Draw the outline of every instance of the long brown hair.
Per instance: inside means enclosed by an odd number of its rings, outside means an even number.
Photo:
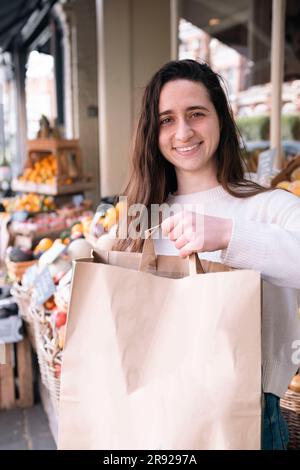
[[[210,68],[207,64],[188,59],[169,62],[156,72],[145,89],[133,147],[129,180],[123,195],[127,197],[128,208],[133,204],[139,203],[144,205],[150,214],[151,204],[161,204],[165,202],[169,194],[177,191],[177,180],[174,166],[164,158],[160,151],[158,144],[159,130],[159,114],[158,109],[161,89],[167,82],[179,79],[184,79],[202,83],[208,91],[211,100],[216,110],[220,124],[220,140],[216,154],[217,164],[217,178],[220,184],[229,194],[239,198],[249,197],[269,189],[245,178],[244,173],[247,167],[243,158],[239,142],[241,136],[233,118],[233,114],[222,86],[222,78]],[[141,251],[143,244],[143,239],[133,240],[129,238],[117,240],[114,250],[121,250]]]

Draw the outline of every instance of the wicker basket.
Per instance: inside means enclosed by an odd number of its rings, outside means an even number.
[[[58,338],[53,333],[53,327],[50,320],[50,312],[46,311],[43,305],[37,305],[33,300],[31,294],[31,290],[16,283],[12,287],[11,292],[19,306],[21,316],[26,323],[30,338],[37,355],[42,382],[48,390],[54,413],[58,416],[58,412],[60,389],[60,379],[55,368],[57,364],[61,365],[62,359],[62,352],[58,346]]]
[[[55,338],[52,339],[51,326],[45,310],[43,306],[37,306],[31,303],[29,309],[35,337],[36,349],[42,381],[45,386],[49,391],[54,411],[58,414],[60,387],[60,378],[56,376],[54,364],[57,363],[61,364],[61,352],[58,352],[58,349]]]
[[[29,289],[17,283],[14,283],[11,289],[11,293],[15,300],[18,305],[20,314],[26,326],[26,330],[28,334],[30,342],[34,350],[36,351],[36,347],[35,336],[32,322],[29,309],[31,300],[31,293]]]
[[[289,433],[289,438],[288,449],[300,449],[300,393],[293,392],[292,390],[288,389],[284,396],[280,401],[281,410],[284,417],[288,425]]]
[[[24,274],[27,269],[37,263],[37,260],[30,260],[32,261],[18,262],[6,261],[6,262],[8,273],[13,279],[17,281],[21,281]]]

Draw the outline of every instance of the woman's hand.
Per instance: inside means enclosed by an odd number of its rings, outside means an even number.
[[[232,228],[232,220],[218,217],[210,216],[188,211],[181,211],[172,216],[164,220],[161,225],[163,235],[168,236],[170,240],[175,242],[175,246],[179,251],[179,255],[184,258],[195,252],[215,251],[227,248],[231,238]]]

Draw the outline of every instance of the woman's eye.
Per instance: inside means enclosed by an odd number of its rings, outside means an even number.
[[[194,118],[203,117],[204,115],[204,113],[200,112],[196,112],[192,113],[191,117]]]
[[[160,125],[165,125],[170,123],[171,122],[171,118],[167,117],[168,118],[165,118],[160,121]]]

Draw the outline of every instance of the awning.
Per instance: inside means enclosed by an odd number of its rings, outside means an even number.
[[[34,31],[41,23],[45,18],[54,4],[58,0],[0,0],[0,51],[6,51],[11,49],[15,38],[21,34],[20,38],[22,42],[26,42]],[[30,26],[26,31],[22,31],[26,24]]]

